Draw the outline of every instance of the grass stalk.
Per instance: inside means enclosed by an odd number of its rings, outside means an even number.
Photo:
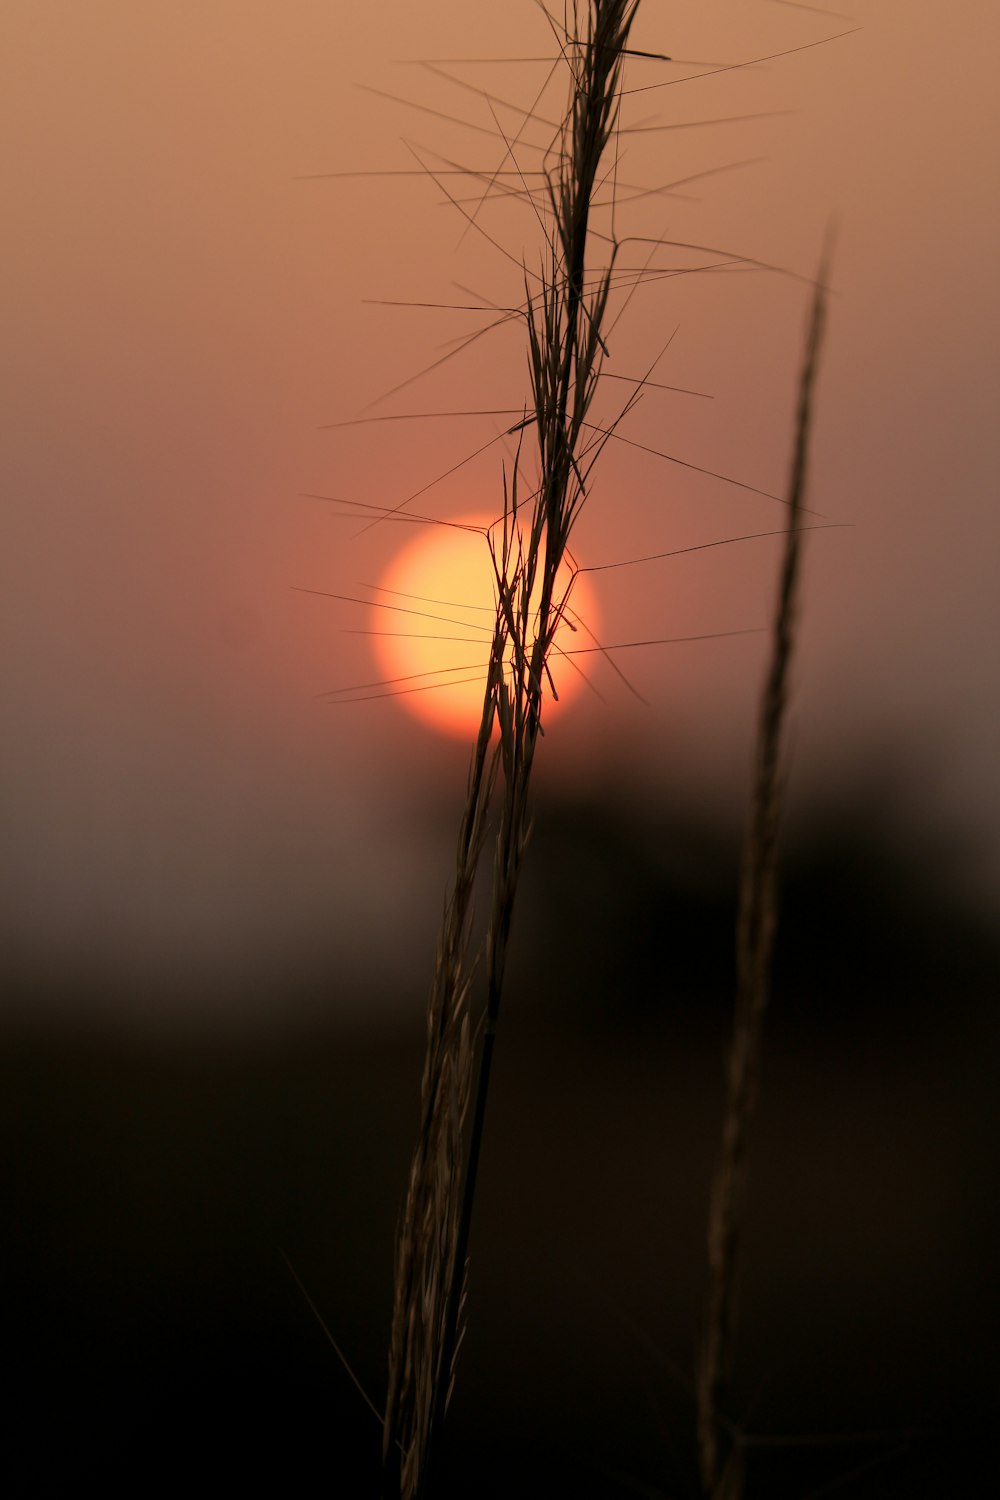
[[[469,1241],[509,938],[521,863],[530,832],[529,789],[542,716],[550,650],[569,597],[557,584],[571,532],[587,493],[587,477],[599,447],[588,432],[587,419],[606,351],[601,331],[613,278],[614,249],[605,270],[585,285],[590,214],[602,164],[617,118],[623,59],[638,0],[579,0],[568,11],[566,33],[556,37],[570,71],[570,99],[547,180],[547,256],[539,293],[525,280],[532,405],[523,427],[535,427],[540,478],[527,505],[518,504],[518,456],[505,506],[502,543],[491,542],[497,593],[497,613],[489,677],[461,827],[455,881],[443,919],[429,1009],[420,1130],[412,1161],[398,1243],[383,1451],[383,1500],[424,1500],[433,1482],[462,1333]],[[474,1062],[468,1010],[472,892],[499,770],[502,782],[486,948],[486,1001],[471,1133],[464,1139]]]
[[[455,881],[442,919],[428,1011],[426,1052],[421,1088],[421,1117],[398,1237],[383,1442],[383,1496],[414,1496],[420,1492],[422,1459],[429,1446],[435,1390],[450,1377],[450,1365],[443,1362],[447,1291],[457,1256],[458,1228],[457,1211],[464,1150],[464,1128],[473,1069],[473,1052],[468,1013],[470,970],[468,957],[474,882],[484,842],[498,757],[491,747],[493,709],[490,697],[502,668],[503,636],[493,641],[487,698],[471,762],[466,803],[459,832]]]
[[[787,521],[768,668],[760,704],[750,820],[743,854],[736,939],[737,983],[733,1031],[727,1060],[726,1089],[721,1147],[711,1191],[707,1238],[709,1273],[704,1330],[697,1377],[697,1427],[699,1466],[703,1491],[708,1500],[738,1500],[743,1488],[743,1454],[739,1442],[728,1439],[724,1409],[735,1356],[741,1216],[746,1195],[748,1142],[755,1110],[762,1049],[763,1023],[770,996],[772,959],[777,919],[778,837],[784,778],[784,733],[796,626],[808,453],[815,385],[826,315],[828,254],[824,253],[815,285],[799,382],[795,440],[789,485]]]

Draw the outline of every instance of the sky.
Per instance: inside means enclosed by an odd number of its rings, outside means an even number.
[[[433,944],[468,753],[409,714],[401,697],[332,705],[323,693],[374,679],[370,609],[308,590],[366,599],[402,541],[398,525],[367,529],[322,496],[417,509],[443,518],[500,506],[503,416],[332,425],[376,414],[520,409],[527,394],[524,333],[512,323],[398,390],[483,319],[454,303],[515,305],[542,242],[531,212],[510,199],[485,204],[473,230],[423,164],[499,165],[494,115],[481,92],[530,105],[548,66],[552,38],[532,3],[336,6],[316,0],[160,5],[8,1],[0,18],[0,145],[4,186],[0,475],[2,933],[10,960],[75,1004],[71,975],[121,980],[135,1019],[155,998],[247,975],[287,978],[319,951],[335,952],[343,974],[385,974]],[[795,387],[809,293],[827,227],[835,226],[833,288],[814,431],[809,505],[830,528],[808,539],[793,719],[792,802],[807,810],[877,766],[898,799],[898,818],[953,842],[965,887],[986,906],[1000,894],[999,740],[996,587],[998,132],[992,90],[1000,20],[987,0],[861,0],[846,13],[783,3],[646,3],[634,43],[673,62],[634,61],[619,170],[618,232],[714,247],[728,269],[655,282],[635,294],[613,334],[611,370],[638,376],[658,358],[654,379],[685,391],[647,391],[623,432],[679,463],[618,443],[607,453],[573,542],[581,564],[595,566],[777,527],[789,460]],[[640,799],[681,798],[710,817],[741,817],[766,638],[752,635],[622,652],[618,659],[644,704],[605,668],[545,737],[542,786],[627,784]],[[606,643],[758,629],[767,622],[778,554],[767,538],[596,575]],[[704,252],[659,250],[661,266],[691,270]],[[632,192],[692,178],[669,194]]]

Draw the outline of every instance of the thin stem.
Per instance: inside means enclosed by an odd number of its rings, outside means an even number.
[[[763,1021],[769,999],[772,956],[777,916],[777,838],[781,805],[784,731],[796,621],[808,452],[814,391],[825,320],[828,253],[824,252],[813,298],[799,387],[796,434],[789,487],[788,519],[773,630],[771,656],[760,707],[751,820],[744,851],[737,929],[737,992],[733,1033],[728,1056],[726,1098],[721,1149],[712,1188],[708,1225],[709,1280],[704,1335],[697,1378],[699,1467],[704,1494],[712,1500],[738,1500],[743,1485],[742,1448],[734,1443],[723,1459],[723,1404],[734,1361],[737,1324],[737,1281],[741,1216],[746,1192],[748,1139],[754,1115],[762,1046]]]

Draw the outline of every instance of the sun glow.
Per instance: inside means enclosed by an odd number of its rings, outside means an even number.
[[[426,528],[391,560],[382,576],[373,610],[373,640],[387,690],[397,695],[400,704],[437,731],[470,740],[480,724],[496,607],[496,584],[486,531],[492,526],[494,540],[499,545],[500,531],[493,517],[474,515],[446,525]],[[556,631],[549,662],[558,697],[554,700],[550,683],[545,682],[545,721],[585,684],[584,667],[574,664],[573,647],[594,645],[597,625],[593,589],[587,577],[564,564],[558,577],[556,598],[559,602],[573,581],[563,619]]]

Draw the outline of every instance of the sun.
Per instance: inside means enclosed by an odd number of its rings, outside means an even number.
[[[496,516],[471,515],[446,524],[429,526],[392,558],[381,577],[373,610],[373,640],[385,687],[395,695],[400,705],[439,733],[470,740],[480,723],[495,613],[496,587],[487,534],[496,524]],[[573,578],[565,619],[557,628],[549,661],[558,701],[546,682],[545,721],[574,696],[585,681],[584,668],[576,666],[573,653],[579,647],[594,647],[597,627],[594,592],[587,576],[563,565],[557,582],[557,598],[561,598]]]

